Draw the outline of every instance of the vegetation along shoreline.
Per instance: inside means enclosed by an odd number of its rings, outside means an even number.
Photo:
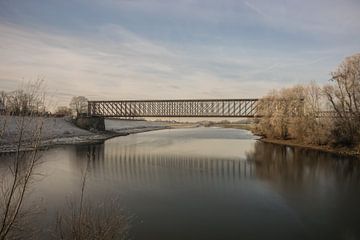
[[[265,143],[268,143],[280,145],[293,147],[305,149],[309,149],[324,152],[326,152],[342,156],[357,157],[355,158],[360,159],[360,153],[358,150],[344,147],[340,147],[322,146],[311,144],[306,144],[298,142],[295,140],[289,140],[271,139],[262,137],[258,140]]]

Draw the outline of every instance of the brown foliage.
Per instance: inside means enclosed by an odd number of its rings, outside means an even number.
[[[334,122],[335,127],[333,131],[333,135],[336,139],[336,143],[344,145],[353,145],[359,142],[360,138],[360,54],[356,54],[345,59],[344,61],[332,75],[331,84],[324,86],[324,92],[333,110],[337,113],[337,117]]]
[[[344,61],[332,75],[331,83],[327,85],[322,89],[314,83],[308,85],[282,89],[283,90],[273,92],[261,100],[260,105],[260,114],[264,117],[260,119],[256,129],[258,133],[262,134],[270,138],[286,139],[292,138],[304,143],[323,145],[324,144],[339,144],[347,146],[356,146],[360,141],[360,54],[356,54],[345,59]],[[327,117],[323,117],[320,113],[325,110],[330,111],[331,115]]]
[[[293,131],[290,126],[295,119],[303,116],[303,101],[304,97],[303,94],[304,90],[302,86],[296,86],[296,87],[285,89],[278,91],[274,91],[260,101],[259,108],[260,106],[260,114],[262,117],[259,122],[257,130],[261,133],[267,137],[273,138],[286,139],[292,137]]]
[[[269,138],[284,139],[296,139],[302,142],[322,145],[328,143],[331,123],[325,119],[319,119],[318,116],[324,99],[319,86],[314,83],[304,86],[299,85],[291,88],[286,88],[279,91],[274,91],[266,97],[261,100],[260,105],[260,113],[263,117],[259,121],[257,128],[257,132]]]

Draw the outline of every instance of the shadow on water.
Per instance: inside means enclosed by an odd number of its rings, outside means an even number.
[[[43,170],[50,173],[47,181],[39,182],[38,191],[48,202],[48,208],[61,204],[62,197],[72,193],[79,184],[80,173],[88,163],[89,177],[88,194],[95,199],[101,199],[104,195],[120,197],[126,209],[136,216],[131,228],[130,235],[132,239],[356,239],[360,238],[360,207],[360,164],[358,160],[342,157],[327,153],[259,142],[247,136],[242,139],[238,130],[232,130],[233,137],[229,140],[221,129],[205,129],[191,134],[180,130],[168,133],[163,131],[120,138],[96,145],[69,146],[50,149],[44,153],[44,163]]]

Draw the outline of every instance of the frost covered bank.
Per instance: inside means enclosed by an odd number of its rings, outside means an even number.
[[[35,126],[37,126],[36,121],[42,121],[43,125],[41,133],[41,146],[45,147],[46,146],[66,144],[76,144],[100,142],[112,137],[153,130],[163,129],[168,127],[165,123],[141,121],[119,120],[105,120],[106,127],[106,131],[102,132],[93,132],[78,128],[69,119],[63,118],[29,118],[25,117],[24,120],[27,121],[27,126],[22,137],[24,145],[24,150],[30,147],[26,145],[27,140],[32,136]],[[0,116],[1,125],[4,130],[0,140],[0,152],[10,152],[16,149],[16,144],[19,138],[19,131],[18,127],[19,123],[22,119],[22,117],[12,117]]]

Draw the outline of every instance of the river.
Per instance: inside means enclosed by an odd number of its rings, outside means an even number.
[[[36,179],[31,192],[31,202],[42,201],[41,207],[47,211],[41,214],[43,235],[49,234],[57,212],[66,210],[69,199],[78,198],[81,187],[82,172],[87,171],[86,198],[94,202],[108,202],[115,199],[121,204],[124,213],[131,217],[129,236],[133,240],[207,239],[360,239],[360,164],[358,160],[321,152],[260,142],[249,131],[234,129],[212,128],[162,130],[137,134],[111,139],[102,144],[52,147],[42,153],[42,164],[35,170],[42,175]],[[8,161],[1,161],[1,167],[5,166]],[[3,160],[11,155],[2,155]]]

